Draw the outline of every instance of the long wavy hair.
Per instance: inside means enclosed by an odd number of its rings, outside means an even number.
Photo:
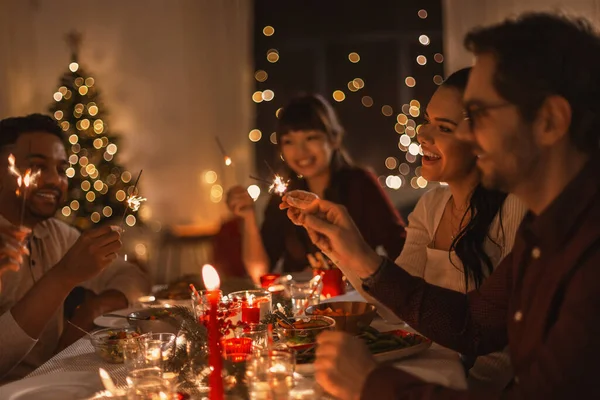
[[[502,216],[502,207],[508,194],[499,191],[486,189],[479,183],[472,192],[467,209],[461,220],[461,226],[470,214],[470,220],[459,232],[451,243],[450,252],[454,251],[463,265],[465,285],[468,291],[470,279],[474,282],[476,288],[480,287],[486,276],[492,273],[494,265],[490,257],[486,252],[484,246],[486,238],[498,247],[502,247],[505,243],[499,243],[490,237],[489,230],[497,214],[499,218],[500,226],[503,237]],[[464,68],[453,73],[444,81],[443,86],[456,89],[462,94],[465,90],[471,68]]]

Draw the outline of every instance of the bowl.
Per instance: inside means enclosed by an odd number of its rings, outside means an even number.
[[[130,313],[126,318],[130,325],[142,333],[171,333],[176,334],[180,331],[181,321],[179,318],[173,316],[169,308],[163,308],[149,308]]]
[[[318,315],[327,316],[335,320],[336,324],[335,326],[336,330],[346,332],[352,334],[358,334],[362,328],[370,325],[376,315],[376,307],[371,304],[363,302],[329,302],[316,305],[309,306],[306,311],[306,315]]]
[[[289,318],[289,320],[294,326],[294,328],[280,321],[277,325],[276,331],[279,337],[281,343],[285,344],[289,348],[296,351],[302,351],[314,347],[318,335],[325,331],[334,330],[336,323],[334,319],[324,316],[306,316],[308,317]]]
[[[97,355],[105,361],[111,363],[123,363],[124,359],[123,354],[123,346],[128,343],[138,340],[143,340],[145,335],[139,333],[134,327],[127,327],[119,329],[109,328],[103,329],[90,333],[90,339],[91,343],[94,348]]]

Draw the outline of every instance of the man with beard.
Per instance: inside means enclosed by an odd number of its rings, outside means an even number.
[[[322,200],[316,200],[299,214],[297,210],[288,211],[289,216],[305,226],[314,242],[344,269],[352,271],[363,279],[363,288],[417,330],[439,344],[471,356],[483,355],[509,347],[515,375],[514,381],[503,393],[458,391],[426,383],[411,375],[387,366],[377,366],[367,349],[359,340],[340,333],[326,332],[319,336],[315,364],[316,378],[323,388],[339,399],[468,399],[480,398],[537,399],[600,398],[600,382],[597,375],[600,356],[600,159],[600,37],[586,20],[541,13],[525,15],[488,28],[481,28],[467,35],[465,44],[477,56],[464,96],[465,120],[460,128],[464,139],[473,142],[484,185],[513,193],[525,203],[530,211],[519,228],[512,251],[480,287],[466,295],[431,285],[371,251],[342,207]],[[283,199],[292,207],[301,205],[291,192]]]
[[[21,223],[32,231],[27,246],[30,254],[22,257],[23,263],[19,271],[2,275],[2,290],[0,297],[0,376],[4,382],[22,378],[53,356],[56,351],[78,337],[70,325],[64,326],[63,303],[74,288],[85,288],[85,299],[72,316],[73,323],[86,329],[92,328],[95,317],[112,310],[124,308],[149,289],[149,281],[145,274],[135,266],[122,262],[114,262],[121,247],[119,227],[104,226],[81,233],[53,217],[66,199],[68,180],[66,171],[69,165],[60,127],[48,116],[35,114],[24,117],[8,118],[0,121],[0,225],[16,227]],[[29,169],[38,174],[36,183],[27,190],[24,212],[22,217],[22,198],[16,195],[17,185],[16,177],[8,172],[7,158],[11,153],[15,156],[16,166],[21,172]]]

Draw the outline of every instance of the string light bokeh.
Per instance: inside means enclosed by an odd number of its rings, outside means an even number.
[[[434,1],[383,2],[377,7],[362,7],[360,13],[341,10],[335,1],[330,4],[314,3],[319,10],[319,16],[297,9],[287,11],[288,15],[293,15],[301,24],[286,16],[283,7],[271,2],[263,7],[257,1],[255,42],[256,52],[254,77],[257,92],[272,91],[276,94],[270,103],[256,99],[257,121],[249,136],[256,146],[257,169],[262,170],[263,159],[274,160],[278,153],[274,134],[264,134],[274,130],[278,111],[294,94],[302,91],[317,92],[325,95],[334,106],[348,132],[345,141],[356,162],[374,167],[382,185],[393,190],[426,188],[428,182],[420,176],[420,149],[416,139],[428,100],[437,86],[442,83],[443,67],[441,16],[441,3]],[[393,20],[388,15],[403,15]],[[300,26],[311,26],[309,32]],[[259,138],[253,131],[263,132]]]

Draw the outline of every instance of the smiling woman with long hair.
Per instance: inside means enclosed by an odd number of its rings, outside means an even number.
[[[403,221],[380,186],[373,173],[354,165],[344,149],[342,141],[344,130],[333,108],[324,98],[318,95],[307,94],[295,97],[281,112],[276,133],[277,143],[287,176],[291,180],[288,191],[298,189],[312,192],[323,198],[346,206],[368,244],[373,248],[382,247],[389,256],[395,258],[401,251],[405,234]],[[275,268],[278,263],[282,262],[282,272],[302,271],[310,264],[306,255],[318,252],[318,248],[312,244],[305,230],[292,224],[280,208],[281,198],[276,195],[272,196],[267,206],[262,227],[258,227],[253,201],[244,187],[234,187],[228,192],[227,203],[231,211],[243,220],[242,245],[242,255],[246,269],[254,281],[258,281],[260,276]]]

